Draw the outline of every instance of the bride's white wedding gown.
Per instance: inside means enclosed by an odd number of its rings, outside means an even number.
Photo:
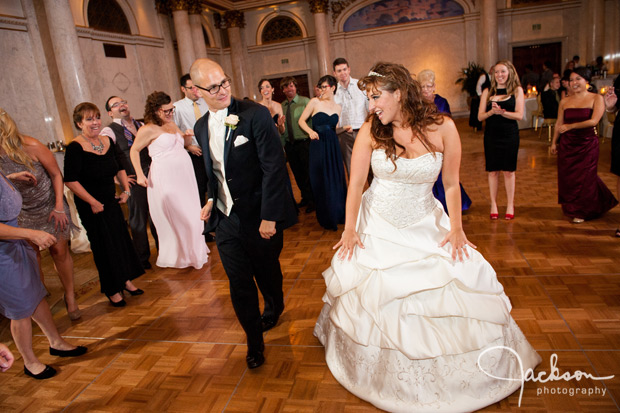
[[[326,361],[334,377],[352,393],[382,409],[401,412],[424,411],[472,411],[494,403],[508,396],[520,387],[522,373],[540,363],[540,359],[510,315],[511,304],[489,263],[476,251],[466,246],[470,258],[461,263],[451,260],[451,244],[438,248],[450,227],[449,218],[432,193],[432,187],[442,167],[443,153],[429,153],[414,159],[398,158],[395,167],[382,150],[373,150],[371,163],[375,179],[363,196],[356,228],[365,248],[356,247],[351,260],[340,260],[335,254],[330,268],[323,273],[327,289],[323,299],[325,303],[313,332],[325,347]],[[517,353],[522,363],[509,351],[491,348],[505,345]],[[494,379],[488,375],[516,379],[512,381]]]

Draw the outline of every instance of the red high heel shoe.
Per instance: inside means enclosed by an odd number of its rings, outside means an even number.
[[[490,219],[493,220],[498,220],[499,214],[497,213],[491,213],[490,215]]]
[[[514,218],[514,214],[510,214],[506,213],[505,216],[505,220],[513,220]]]

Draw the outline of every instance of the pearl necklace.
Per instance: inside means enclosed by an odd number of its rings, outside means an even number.
[[[82,135],[86,141],[90,144],[93,150],[94,151],[100,154],[102,154],[103,153],[104,145],[98,135],[97,138],[99,145],[94,145],[86,136],[82,134]]]

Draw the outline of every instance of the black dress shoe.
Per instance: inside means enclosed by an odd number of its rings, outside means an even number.
[[[270,316],[261,316],[261,323],[262,331],[265,332],[271,329],[277,325],[279,318],[280,317]]]
[[[314,203],[309,203],[305,211],[307,213],[311,213],[315,211],[316,209],[316,207]]]
[[[56,374],[56,370],[48,365],[47,364],[45,368],[41,373],[35,374],[31,373],[24,365],[24,373],[28,376],[29,376],[38,380],[42,380],[47,379],[52,377]]]
[[[300,208],[308,205],[310,203],[305,199],[303,199],[296,205]]]
[[[121,301],[116,302],[112,301],[110,297],[106,295],[106,296],[110,302],[110,304],[114,307],[125,307],[126,305],[126,303],[124,299],[119,300]]]
[[[148,269],[152,269],[152,266],[150,262],[147,261],[143,263],[142,264],[143,269],[147,270]]]
[[[260,367],[265,362],[265,358],[263,352],[264,351],[258,351],[254,352],[248,352],[247,356],[246,357],[246,362],[249,369],[254,369]]]
[[[87,348],[83,346],[78,346],[74,349],[70,350],[63,350],[55,349],[51,347],[49,347],[49,351],[50,355],[54,356],[63,357],[75,357],[80,356],[86,353],[87,352]]]
[[[215,236],[212,234],[210,233],[208,233],[204,235],[206,243],[207,242],[214,242],[215,240]]]
[[[138,289],[131,291],[133,290],[129,290],[126,288],[123,289],[128,292],[132,296],[136,296],[144,294],[144,291],[142,289],[136,288]]]

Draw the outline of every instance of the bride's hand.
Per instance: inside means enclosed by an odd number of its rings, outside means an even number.
[[[441,248],[449,241],[452,246],[452,259],[456,260],[458,255],[458,261],[463,262],[463,254],[468,259],[470,258],[468,253],[465,247],[467,245],[474,249],[478,248],[468,240],[463,230],[456,230],[452,229],[447,233],[445,237],[438,246]]]
[[[345,229],[342,234],[341,239],[333,248],[334,249],[341,247],[340,251],[338,253],[338,258],[342,260],[346,257],[350,261],[352,256],[355,245],[358,245],[361,249],[365,248],[358,235],[356,231],[351,229]]]

